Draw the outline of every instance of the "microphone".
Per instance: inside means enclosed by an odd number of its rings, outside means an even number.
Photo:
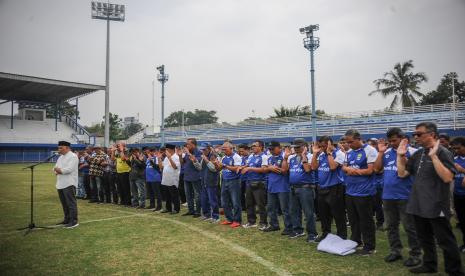
[[[59,154],[57,153],[53,153],[53,154],[43,161],[44,162],[45,162],[49,161],[55,157],[59,156]]]

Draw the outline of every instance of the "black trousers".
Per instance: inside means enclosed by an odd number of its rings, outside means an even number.
[[[390,247],[391,253],[397,255],[401,255],[403,246],[401,240],[399,230],[399,226],[401,222],[404,229],[407,234],[407,238],[408,244],[410,249],[409,254],[411,257],[418,258],[421,256],[421,247],[419,242],[417,236],[414,219],[412,215],[406,213],[407,200],[383,200],[383,209],[385,214],[386,222],[387,235]]]
[[[161,190],[162,192],[165,196],[166,201],[165,208],[166,210],[172,212],[174,207],[174,211],[179,212],[180,210],[180,204],[179,191],[177,187],[175,186],[169,186],[161,185]]]
[[[184,185],[184,174],[180,174],[179,181],[178,187],[179,185],[178,191],[181,203],[183,204],[187,202],[186,197]]]
[[[319,214],[323,235],[331,232],[331,227],[332,219],[334,218],[336,224],[337,234],[340,238],[347,239],[347,231],[346,216],[344,200],[344,187],[342,184],[338,184],[325,189],[319,188],[318,197]]]
[[[267,224],[266,200],[267,194],[264,182],[252,182],[247,184],[245,195],[246,199],[247,215],[247,221],[252,224],[255,224],[257,219],[256,214],[256,207],[257,205],[260,219],[260,224]]]
[[[117,173],[117,177],[118,179],[117,183],[117,187],[121,201],[120,204],[123,205],[131,206],[130,181],[129,183],[129,172],[125,173]]]
[[[240,182],[241,188],[241,204],[242,210],[247,210],[246,199],[246,181],[242,181]]]
[[[366,196],[360,197],[356,196],[346,195],[346,206],[348,214],[349,221],[351,226],[351,240],[352,240],[360,244],[363,242],[363,248],[367,250],[374,250],[376,246],[376,234],[375,223],[373,217],[373,196]]]
[[[464,245],[465,243],[465,196],[461,196],[457,195],[454,194],[454,205],[461,232],[462,232],[462,241]]]
[[[377,188],[377,191],[374,197],[374,211],[376,219],[376,226],[380,227],[383,226],[383,225],[385,221],[383,209],[383,199],[382,201],[383,188]]]
[[[147,182],[148,193],[150,202],[150,208],[154,208],[161,209],[162,205],[161,185],[161,183],[159,182]],[[155,204],[156,202],[156,206]]]
[[[103,184],[104,186],[105,203],[110,203],[112,202],[116,204],[118,203],[118,197],[117,186],[116,181],[117,183],[117,178],[116,173],[112,172],[106,172],[105,171]]]
[[[91,199],[91,191],[90,182],[90,178],[89,174],[84,174],[83,177],[84,183],[84,187],[86,195],[86,199]]]
[[[78,216],[77,203],[75,195],[76,194],[76,190],[75,186],[69,186],[63,189],[57,189],[60,201],[63,209],[64,215],[64,222],[67,223],[77,222],[78,220]]]
[[[433,218],[425,218],[414,215],[415,225],[416,225],[417,235],[423,250],[423,265],[431,269],[437,270],[438,263],[435,239],[443,252],[445,267],[445,271],[450,275],[464,275],[463,273],[460,252],[458,248],[456,239],[454,235],[448,218],[443,217]]]

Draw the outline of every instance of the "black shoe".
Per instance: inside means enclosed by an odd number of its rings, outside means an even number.
[[[421,264],[421,262],[420,258],[416,257],[410,257],[404,262],[404,266],[408,267],[412,267],[417,266]]]
[[[149,206],[147,207],[145,208],[147,209],[155,209],[155,206]]]
[[[194,215],[194,213],[188,212],[181,215],[184,216],[189,216]]]
[[[384,258],[384,261],[390,263],[390,262],[394,262],[398,260],[402,259],[402,256],[399,254],[390,253],[389,255]]]
[[[192,214],[193,217],[196,218],[200,217],[202,215],[198,214]]]
[[[169,213],[172,211],[169,211],[165,209],[166,210],[163,210],[159,213]]]
[[[315,239],[314,242],[317,243],[318,243],[325,239],[328,233],[323,233],[322,235],[318,235]]]
[[[179,211],[173,211],[169,214],[174,215],[179,213]]]
[[[288,236],[290,237],[288,238],[293,239],[298,238],[306,235],[305,234],[304,232],[294,232]]]
[[[366,249],[362,248],[364,249],[356,250],[356,254],[360,255],[361,256],[368,256],[372,255],[376,253],[376,250],[372,250]]]
[[[281,229],[278,227],[269,226],[267,227],[262,231],[265,232],[269,232],[278,231]]]
[[[60,222],[55,225],[65,225],[69,224],[69,221],[64,220]]]
[[[437,273],[437,269],[434,269],[426,267],[422,265],[422,266],[417,267],[409,269],[409,272],[412,273],[416,274],[423,273]]]
[[[79,223],[76,221],[69,223],[64,226],[64,228],[71,229],[76,227],[79,226]]]
[[[293,233],[292,230],[283,230],[285,231],[281,232],[281,235],[286,236],[288,236],[292,234]]]

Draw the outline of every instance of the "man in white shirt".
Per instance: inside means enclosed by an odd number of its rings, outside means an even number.
[[[75,195],[78,184],[78,174],[79,158],[70,150],[70,143],[65,141],[59,141],[58,146],[58,152],[60,155],[53,169],[53,170],[57,177],[56,187],[58,192],[60,201],[62,205],[64,214],[64,220],[57,225],[65,225],[65,228],[74,228],[78,226],[78,219],[77,204]]]
[[[170,144],[166,144],[166,150],[165,155],[167,156],[163,159],[162,174],[162,178],[161,185],[166,187],[162,190],[165,191],[166,205],[165,209],[160,213],[168,213],[175,214],[179,213],[180,209],[179,191],[178,190],[180,171],[181,163],[180,165],[179,155],[175,151],[175,145]]]

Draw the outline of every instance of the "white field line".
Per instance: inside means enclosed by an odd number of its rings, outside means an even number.
[[[135,216],[154,218],[160,220],[165,221],[185,227],[200,234],[209,239],[218,241],[237,252],[247,256],[253,261],[262,265],[269,270],[279,275],[293,275],[288,271],[281,268],[270,261],[267,260],[250,250],[231,241],[224,239],[219,236],[215,234],[192,225],[173,219],[158,216],[145,213],[137,213],[129,211],[123,210],[104,208],[98,208],[100,209],[110,211],[116,211],[122,213],[129,214],[126,216],[112,217],[108,218],[98,219],[81,222],[79,224],[84,224],[103,221],[112,220],[130,217],[137,217]],[[30,202],[18,201],[0,201],[0,203],[28,203]],[[18,231],[11,232],[0,233],[0,235],[18,233]],[[46,202],[34,202],[40,204],[53,204]]]

